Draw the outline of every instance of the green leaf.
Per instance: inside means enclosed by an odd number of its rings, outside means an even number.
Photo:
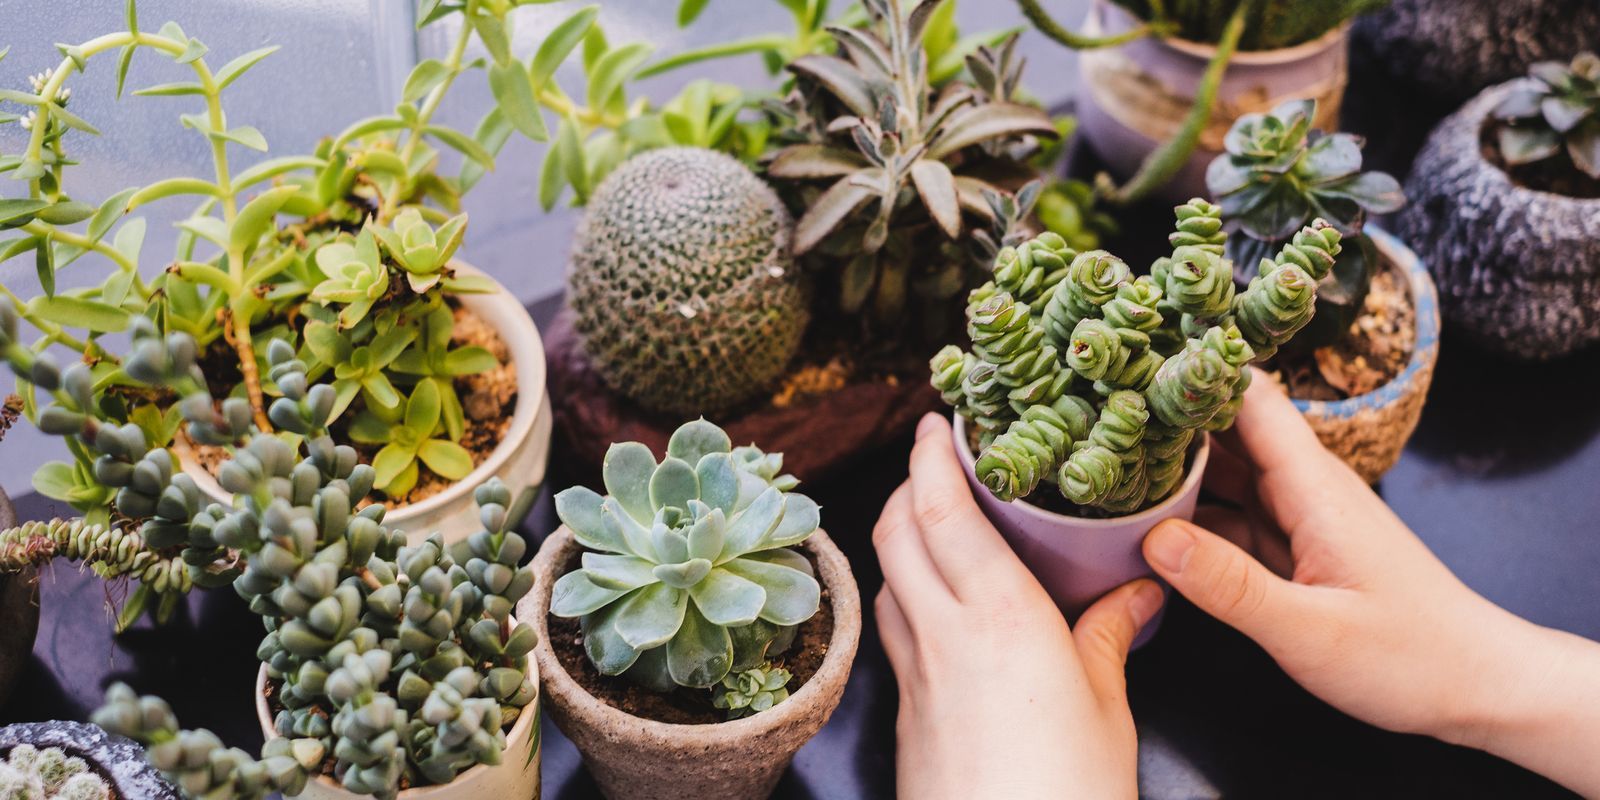
[[[838,57],[822,55],[807,55],[794,60],[788,66],[789,71],[812,79],[835,96],[855,115],[867,119],[876,119],[877,113],[871,89],[865,76],[851,63]]]
[[[488,71],[489,83],[493,94],[506,119],[522,134],[535,141],[544,141],[549,138],[535,93],[535,87],[528,72],[517,62],[513,61],[508,63],[491,65]]]
[[[133,56],[137,50],[137,46],[132,43],[122,48],[119,57],[116,73],[116,90],[115,97],[120,100],[124,91],[127,76]]]
[[[568,181],[572,185],[579,203],[586,202],[591,190],[583,147],[579,137],[579,126],[569,115],[559,126],[556,144],[556,149]]]
[[[389,444],[380,449],[373,458],[372,465],[375,471],[375,484],[381,488],[389,487],[409,468],[414,467],[414,453],[395,444]]]
[[[29,199],[0,199],[0,224],[7,224],[22,225],[31,220],[35,214],[51,205],[48,201]]]
[[[614,622],[617,635],[637,651],[661,646],[673,637],[683,622],[689,600],[682,590],[657,582],[640,589],[624,600]]]
[[[89,218],[95,213],[95,208],[85,203],[70,200],[56,203],[40,210],[36,215],[37,220],[56,226],[71,225]]]
[[[424,132],[434,137],[443,143],[467,157],[481,164],[489,170],[494,170],[494,158],[485,148],[472,138],[454,129],[441,125],[428,125],[423,128]]]
[[[407,79],[402,92],[402,103],[412,103],[422,98],[451,75],[450,67],[438,59],[429,58],[419,62],[413,69]]]
[[[138,263],[146,230],[146,221],[142,218],[132,218],[119,227],[113,241],[113,248],[119,253],[134,263]]]
[[[430,436],[438,424],[441,412],[438,388],[432,381],[423,381],[416,386],[406,403],[404,418],[404,425],[414,430],[422,436]]]
[[[327,164],[326,160],[308,156],[296,156],[271,159],[258,163],[234,176],[233,186],[236,190],[244,188],[295,170],[319,170]]]
[[[584,41],[599,11],[599,6],[591,5],[578,10],[555,27],[545,38],[531,62],[529,71],[532,82],[536,88],[542,89],[554,74],[556,70],[578,44]]]
[[[602,476],[607,493],[618,502],[627,515],[640,524],[650,525],[654,517],[654,509],[650,501],[650,489],[651,477],[657,466],[656,460],[647,446],[637,442],[612,444],[603,459]]]
[[[923,158],[916,161],[911,168],[911,175],[916,189],[930,215],[949,238],[959,238],[961,231],[961,216],[954,176],[948,166],[938,160]]]
[[[140,97],[163,96],[205,96],[205,89],[201,84],[192,82],[176,82],[163,84],[136,90],[133,94]]]
[[[766,602],[766,594],[762,586],[722,568],[715,568],[690,590],[696,606],[708,622],[718,625],[736,627],[750,624],[758,618]]]
[[[641,79],[664,73],[691,64],[751,53],[766,52],[781,52],[789,43],[788,37],[773,34],[752,37],[683,51],[657,61],[639,71],[635,77]]]
[[[484,13],[468,14],[469,21],[493,59],[498,64],[504,64],[512,61],[512,54],[509,33],[500,19]]]
[[[100,131],[95,127],[79,117],[54,104],[48,105],[50,115],[64,124],[68,127],[96,136],[100,135]]]
[[[88,238],[92,241],[98,242],[127,211],[130,198],[138,191],[138,187],[130,187],[112,196],[102,203],[91,218],[87,231]]]
[[[816,200],[796,224],[793,248],[796,255],[803,254],[817,245],[852,213],[876,193],[870,188],[861,185],[848,176],[838,180]]]
[[[379,116],[366,118],[358,121],[347,128],[338,135],[333,142],[332,149],[340,149],[347,142],[376,133],[404,128],[408,126],[405,121],[396,116]]]
[[[669,456],[658,465],[651,476],[649,487],[649,494],[652,507],[657,508],[671,507],[688,510],[688,501],[699,499],[699,486],[693,467],[680,458]]]
[[[123,309],[100,302],[67,295],[46,296],[35,297],[28,305],[29,312],[49,321],[71,327],[81,327],[99,333],[112,333],[125,330],[129,322],[129,313]]]
[[[691,603],[678,632],[667,645],[668,668],[674,682],[682,686],[709,687],[726,676],[732,664],[733,656],[732,643],[726,628],[711,624]]]
[[[677,14],[677,23],[679,27],[686,27],[696,20],[708,4],[708,0],[681,0],[679,6]]]
[[[236,216],[232,227],[228,234],[228,245],[230,249],[241,253],[246,251],[256,243],[272,224],[275,216],[285,203],[298,191],[298,187],[290,186],[281,186],[266,191],[249,202]]]
[[[226,64],[218,73],[216,79],[219,90],[227,87],[260,61],[279,50],[281,46],[270,46],[251,51],[234,59]]]
[[[606,675],[618,675],[623,673],[639,659],[639,651],[632,648],[617,634],[615,626],[625,602],[614,602],[600,609],[586,620],[584,643],[585,652],[598,671]]]
[[[199,195],[213,197],[218,195],[218,188],[210,182],[195,178],[172,178],[157,182],[137,191],[127,200],[127,209],[131,210],[158,200],[179,195]]]
[[[0,101],[7,101],[32,106],[41,106],[45,104],[44,100],[38,96],[31,93],[6,89],[0,89]]]
[[[547,212],[553,209],[567,183],[566,172],[561,160],[560,141],[567,135],[568,121],[564,119],[559,123],[557,135],[557,144],[547,148],[541,164],[539,179],[539,198],[542,209]]]
[[[597,61],[609,50],[609,44],[602,28],[596,23],[586,34],[583,41],[583,65],[586,75],[591,74]]]
[[[492,155],[497,156],[515,129],[507,119],[502,109],[497,107],[490,110],[480,122],[472,137]],[[486,174],[485,166],[468,158],[462,165],[459,181],[463,192],[469,190]]]
[[[40,242],[39,238],[29,236],[0,242],[0,264],[31,250],[38,246]]]
[[[558,617],[572,618],[592,613],[612,603],[631,590],[611,589],[594,584],[583,570],[574,570],[558,579],[552,590],[550,613]]]
[[[213,135],[219,138],[230,141],[260,152],[268,151],[268,143],[258,129],[250,126],[242,126],[223,132],[214,132]]]
[[[31,480],[32,487],[41,494],[52,499],[64,501],[71,500],[75,487],[72,465],[59,461],[52,461],[46,463],[35,471]]]
[[[654,49],[644,43],[633,43],[609,51],[597,61],[588,73],[587,100],[591,108],[602,108],[622,86],[623,82],[641,67]]]
[[[445,357],[445,370],[449,375],[459,376],[487,372],[499,367],[499,362],[491,352],[481,346],[466,346],[450,351]]]
[[[55,291],[55,279],[53,259],[53,250],[48,241],[41,237],[35,248],[35,262],[36,273],[46,297],[53,296]]]
[[[786,147],[779,152],[768,167],[769,174],[777,177],[802,180],[837,177],[847,175],[868,166],[866,160],[857,152],[820,144],[797,144]]]
[[[418,456],[427,467],[441,477],[451,480],[462,480],[472,471],[474,466],[471,454],[461,445],[445,439],[428,439],[422,443],[418,451]]]
[[[967,107],[955,112],[931,144],[926,158],[939,159],[972,145],[993,139],[1032,135],[1045,138],[1055,138],[1058,133],[1047,115],[1039,109],[1012,103],[989,103],[979,107]]]
[[[201,42],[196,38],[191,38],[187,40],[184,52],[179,55],[174,59],[176,63],[183,64],[191,63],[201,58],[209,51],[208,47]]]

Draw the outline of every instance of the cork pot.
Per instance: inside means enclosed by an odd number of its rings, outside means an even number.
[[[861,599],[846,558],[820,529],[803,544],[815,560],[821,581],[832,604],[834,627],[821,667],[797,692],[770,710],[737,720],[705,725],[671,724],[637,717],[606,704],[584,690],[562,666],[550,644],[547,620],[552,588],[565,566],[582,548],[564,526],[547,538],[534,561],[535,589],[519,603],[518,617],[532,621],[540,635],[534,652],[542,678],[546,712],[577,748],[604,795],[611,800],[758,800],[769,796],[797,751],[823,727],[839,703],[847,683],[861,631]]]
[[[117,800],[180,800],[184,796],[148,762],[144,747],[125,737],[110,734],[95,725],[73,721],[47,721],[11,724],[0,728],[0,759],[17,746],[25,744],[40,748],[58,747],[70,756],[81,758],[106,782]]]
[[[1512,358],[1535,361],[1559,358],[1600,340],[1600,199],[1572,197],[1523,187],[1485,157],[1480,137],[1489,114],[1520,80],[1491,87],[1439,124],[1420,153],[1404,188],[1410,202],[1397,216],[1396,233],[1414,246],[1436,281],[1443,320],[1487,349]]]
[[[474,490],[492,477],[499,477],[512,490],[513,496],[530,487],[536,490],[543,484],[550,450],[552,418],[546,387],[546,365],[541,337],[526,309],[511,291],[497,283],[494,293],[459,295],[460,303],[496,330],[507,347],[511,363],[515,366],[518,391],[511,424],[506,435],[485,460],[464,477],[442,492],[385,513],[384,522],[390,529],[405,532],[409,544],[417,544],[437,531],[449,545],[463,540],[480,529]],[[220,503],[231,504],[232,498],[186,449],[179,454],[183,468],[205,494]],[[461,274],[488,277],[475,267],[457,262],[453,265]]]
[[[1404,275],[1413,307],[1416,330],[1412,355],[1402,372],[1376,391],[1337,401],[1293,399],[1324,445],[1354,469],[1367,483],[1375,483],[1396,463],[1420,419],[1438,356],[1440,319],[1437,292],[1428,271],[1417,255],[1392,235],[1371,225],[1365,231],[1373,239],[1384,261]]]

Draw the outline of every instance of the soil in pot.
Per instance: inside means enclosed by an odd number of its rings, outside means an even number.
[[[623,677],[601,675],[588,659],[583,646],[583,635],[579,620],[548,615],[547,622],[551,647],[562,666],[578,685],[602,702],[634,716],[671,724],[715,724],[727,721],[727,711],[713,707],[710,690],[681,688],[669,693],[654,692]],[[831,594],[826,583],[822,583],[822,601],[817,614],[800,625],[789,649],[772,660],[773,664],[788,670],[792,676],[787,688],[792,697],[817,671],[827,656],[834,626]],[[581,549],[562,568],[563,575],[581,566]],[[814,573],[821,574],[810,550],[795,548],[812,563]]]
[[[470,453],[475,467],[482,464],[507,436],[511,426],[518,396],[517,375],[506,344],[497,331],[479,316],[452,299],[455,322],[451,339],[451,347],[480,346],[492,353],[501,366],[486,372],[459,376],[452,381],[463,408],[465,430],[459,444]],[[241,380],[235,351],[219,338],[202,359],[202,366],[208,377],[214,397],[224,397]],[[421,467],[416,485],[402,497],[384,497],[382,502],[391,509],[415,503],[449,489],[456,483]],[[332,427],[334,439],[355,447],[362,463],[369,463],[381,447],[351,442],[344,432],[360,407],[360,398]],[[226,449],[210,446],[197,446],[190,442],[198,460],[212,475],[228,457]]]
[[[1380,268],[1375,274],[1362,311],[1338,340],[1309,352],[1281,352],[1262,366],[1287,388],[1291,397],[1306,400],[1337,401],[1369,393],[1389,383],[1403,371],[1411,359],[1416,337],[1416,314],[1404,274],[1387,258],[1383,256]]]

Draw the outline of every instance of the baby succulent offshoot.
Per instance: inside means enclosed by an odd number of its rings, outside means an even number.
[[[782,701],[788,674],[768,664],[790,647],[797,627],[819,611],[822,591],[809,560],[794,549],[817,530],[820,519],[816,502],[792,491],[798,480],[781,472],[781,457],[749,446],[734,448],[725,431],[700,419],[683,425],[671,436],[665,457],[660,461],[640,443],[613,444],[604,463],[606,497],[579,486],[556,495],[557,515],[586,549],[580,565],[553,586],[551,614],[581,620],[585,652],[601,675],[621,675],[655,691],[716,688],[711,699],[718,707],[748,714]]]

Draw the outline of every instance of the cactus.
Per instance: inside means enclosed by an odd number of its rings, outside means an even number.
[[[1197,430],[1221,430],[1231,425],[1250,380],[1249,364],[1274,352],[1307,324],[1315,311],[1316,275],[1325,274],[1340,251],[1340,233],[1321,219],[1300,230],[1242,291],[1235,288],[1220,207],[1197,198],[1177,208],[1171,255],[1157,260],[1148,276],[1134,277],[1126,264],[1104,250],[1072,254],[1066,269],[1022,268],[1025,259],[1003,251],[997,258],[995,280],[972,291],[968,308],[970,353],[949,345],[931,359],[932,382],[949,405],[973,424],[980,449],[973,466],[978,479],[994,496],[1007,501],[1028,497],[1043,483],[1053,483],[1070,502],[1102,514],[1129,514],[1167,498],[1181,481],[1186,452]],[[1068,258],[1049,235],[1013,248],[1018,253],[1049,252],[1051,266]],[[1012,291],[1022,291],[1029,302],[1018,302]]]
[[[561,577],[552,589],[551,614],[582,620],[586,653],[600,674],[624,676],[658,692],[683,687],[711,688],[737,673],[759,666],[786,646],[796,626],[812,617],[820,607],[820,587],[806,558],[790,548],[805,541],[819,526],[819,507],[810,498],[790,491],[798,481],[781,473],[781,457],[749,447],[733,448],[726,434],[714,424],[699,419],[676,429],[660,462],[640,443],[613,444],[604,461],[605,497],[579,486],[556,495],[557,514],[586,551],[581,567]]]
[[[110,786],[81,758],[69,755],[59,747],[38,748],[26,743],[14,746],[4,760],[0,760],[0,800],[110,800],[113,796]]]

